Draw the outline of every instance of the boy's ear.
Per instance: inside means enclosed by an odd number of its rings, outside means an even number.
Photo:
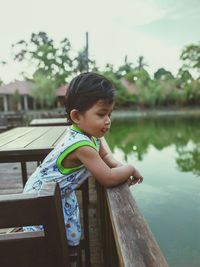
[[[71,120],[75,123],[77,124],[79,121],[79,114],[78,110],[74,109],[72,111],[71,109],[70,116]]]

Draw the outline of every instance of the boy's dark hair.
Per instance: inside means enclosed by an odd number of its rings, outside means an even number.
[[[115,98],[115,89],[112,83],[108,79],[101,75],[96,73],[90,72],[86,72],[88,73],[83,73],[77,76],[70,82],[65,98],[65,103],[66,113],[68,121],[66,124],[71,125],[73,122],[70,117],[71,110],[76,109],[80,112],[84,112],[91,108],[98,100],[102,100],[110,104],[114,102]]]

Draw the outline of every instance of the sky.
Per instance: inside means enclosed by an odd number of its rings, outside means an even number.
[[[30,65],[24,64],[18,64],[12,61],[12,57],[13,51],[11,45],[21,40],[29,41],[32,33],[37,33],[44,30],[57,44],[66,37],[68,38],[71,43],[74,53],[82,49],[85,44],[85,33],[89,32],[89,54],[90,58],[96,60],[97,66],[103,68],[108,63],[113,64],[115,69],[124,63],[124,59],[127,54],[128,61],[136,65],[139,56],[143,56],[145,61],[148,65],[147,69],[151,75],[159,68],[163,67],[176,75],[182,63],[179,58],[183,48],[192,43],[198,44],[200,40],[200,32],[199,28],[200,22],[200,0],[87,0],[0,0],[0,61],[6,61],[9,63],[3,67],[0,63],[0,78],[5,84],[16,79],[22,79],[20,74],[23,70],[31,75],[33,69]]]

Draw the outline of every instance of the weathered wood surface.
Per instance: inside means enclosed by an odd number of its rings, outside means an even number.
[[[127,184],[124,184],[113,188],[109,188],[105,190],[108,208],[114,236],[118,258],[119,263],[120,267],[169,267],[145,219],[139,210],[132,194]],[[103,139],[104,144],[110,152],[111,152],[105,140]]]
[[[7,162],[21,162],[22,174],[23,182],[24,186],[27,180],[27,175],[26,162],[31,161],[36,161],[38,162],[43,160],[47,155],[56,145],[62,138],[66,132],[66,126],[58,126],[56,127],[18,127],[2,133],[0,133],[0,163]]]
[[[111,188],[106,190],[107,196],[107,200],[114,236],[116,243],[120,266],[131,267],[169,267],[156,241],[153,236],[149,227],[144,218],[140,212],[127,184],[123,184],[115,188]]]
[[[0,134],[0,157],[7,156],[13,157],[17,155],[21,156],[25,155],[31,155],[35,154],[37,156],[43,153],[49,153],[66,132],[66,127],[62,126],[54,127],[20,127],[9,130]]]
[[[34,119],[30,122],[30,126],[66,126],[67,120],[66,118],[44,118],[42,119]]]
[[[0,228],[31,225],[44,225],[44,233],[40,234],[36,232],[32,233],[24,233],[0,234],[0,266],[8,267],[13,266],[19,267],[26,266],[34,267],[39,266],[47,267],[52,267],[56,266],[61,267],[65,267],[69,266],[69,262],[68,245],[65,236],[65,228],[61,202],[60,191],[58,185],[55,183],[49,183],[44,185],[39,194],[18,194],[10,196],[11,195],[0,196],[0,211],[1,217],[0,224]]]

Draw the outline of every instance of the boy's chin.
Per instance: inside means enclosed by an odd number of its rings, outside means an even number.
[[[105,136],[106,133],[102,133],[96,138],[101,138]]]

